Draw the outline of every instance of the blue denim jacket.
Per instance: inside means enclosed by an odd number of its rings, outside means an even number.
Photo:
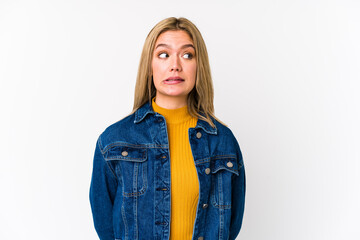
[[[102,132],[98,138],[95,151],[90,189],[90,200],[95,228],[100,240],[135,240],[139,239],[150,240],[168,240],[170,235],[171,193],[170,172],[170,156],[166,122],[164,117],[158,113],[154,112],[150,103],[146,103],[134,113],[111,125]],[[245,174],[242,156],[238,143],[230,129],[213,119],[216,127],[212,127],[205,121],[198,119],[196,127],[188,130],[190,143],[199,182],[199,197],[193,231],[193,240],[234,240],[239,233],[242,223],[245,199]]]

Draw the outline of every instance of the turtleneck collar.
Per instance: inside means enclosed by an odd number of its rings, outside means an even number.
[[[152,98],[152,106],[154,111],[164,116],[166,120],[166,122],[174,124],[181,123],[190,120],[192,117],[188,112],[187,104],[183,107],[175,109],[169,109],[163,108],[157,105],[155,101],[156,96],[155,98]]]

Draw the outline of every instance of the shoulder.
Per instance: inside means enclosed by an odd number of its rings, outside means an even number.
[[[118,142],[126,141],[126,136],[129,136],[129,131],[134,128],[134,125],[135,113],[128,115],[125,117],[116,122],[115,122],[108,126],[100,133],[98,138],[98,142],[102,150],[106,149],[108,147],[112,144]]]
[[[233,140],[231,141],[236,141],[236,138],[232,130],[231,131],[231,126],[226,125],[218,118],[216,119],[212,118],[213,121],[217,130],[217,134],[220,138],[224,139]]]
[[[237,138],[229,125],[224,125],[221,120],[212,118],[213,121],[217,130],[217,134],[213,136],[212,135],[213,141],[211,142],[215,142],[214,147],[220,151],[221,152],[227,152],[231,153],[235,155],[241,156],[241,152],[239,143],[238,142]]]

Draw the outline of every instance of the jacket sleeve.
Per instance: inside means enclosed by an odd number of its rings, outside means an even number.
[[[245,170],[241,151],[238,143],[234,137],[235,146],[237,154],[238,166],[239,176],[235,175],[232,180],[232,197],[231,212],[230,233],[229,240],[235,240],[240,231],[242,224],[243,217],[245,204],[245,193],[246,187]]]
[[[89,196],[93,219],[94,224],[96,231],[98,235],[101,240],[114,240],[113,219],[113,204],[116,192],[117,186],[117,180],[112,170],[111,170],[102,153],[101,136],[100,136],[97,141],[93,162],[93,168],[91,180]]]

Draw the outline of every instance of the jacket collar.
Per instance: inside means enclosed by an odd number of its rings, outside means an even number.
[[[149,102],[144,103],[140,108],[139,107],[135,113],[135,118],[134,123],[138,123],[142,121],[148,114],[155,114],[155,112]],[[194,129],[201,128],[207,133],[216,135],[217,134],[217,130],[216,127],[212,127],[209,123],[203,120],[199,119],[198,118],[197,124]],[[205,115],[201,112],[199,113],[203,116]],[[212,121],[215,122],[215,121],[211,116]]]

